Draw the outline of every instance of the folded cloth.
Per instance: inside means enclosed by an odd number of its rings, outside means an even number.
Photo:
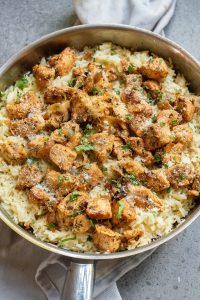
[[[0,246],[0,262],[1,268],[0,277],[5,279],[0,281],[0,290],[4,292],[4,299],[31,299],[42,299],[37,293],[36,288],[33,293],[34,286],[32,280],[32,276],[37,268],[35,278],[36,282],[49,300],[59,300],[70,259],[53,254],[47,257],[47,252],[19,238],[0,222],[1,237]],[[126,24],[143,28],[162,34],[164,28],[168,23],[173,15],[175,7],[176,0],[107,0],[102,2],[102,0],[74,0],[74,7],[80,23],[94,24],[101,23],[111,23]],[[122,299],[116,285],[116,281],[127,272],[136,267],[154,251],[154,249],[132,257],[109,261],[101,261],[97,262],[96,271],[96,276],[94,290],[94,299],[99,300]],[[5,288],[6,279],[10,281],[13,276],[15,277],[13,284],[15,291]],[[23,286],[23,293],[20,285],[21,282]]]

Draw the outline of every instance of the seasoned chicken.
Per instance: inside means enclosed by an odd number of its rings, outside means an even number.
[[[9,142],[5,143],[1,143],[0,146],[0,156],[4,159],[6,163],[13,165],[20,165],[24,163],[26,161],[27,157],[27,152],[23,146],[14,142]]]
[[[27,146],[28,146],[29,155],[32,157],[44,159],[47,159],[48,161],[49,155],[50,150],[54,144],[54,141],[48,136],[40,136],[30,141]]]
[[[39,64],[41,65],[35,65],[33,68],[33,73],[36,79],[36,82],[39,87],[39,88],[43,89],[49,86],[51,82],[55,77],[55,70],[49,67],[50,66],[43,65]]]
[[[54,191],[59,188],[60,184],[60,180],[59,179],[63,177],[59,177],[63,175],[62,174],[56,171],[52,170],[48,170],[46,174],[46,178],[45,178],[47,186],[48,186],[50,190]]]
[[[26,93],[19,99],[19,103],[11,103],[7,104],[6,108],[8,116],[11,120],[16,119],[22,119],[26,118],[29,113],[35,113],[40,111],[41,107],[41,103],[40,101],[32,91]]]
[[[132,204],[124,198],[118,201],[114,201],[112,205],[112,223],[115,225],[119,224],[121,226],[122,223],[129,223],[135,220],[136,219],[136,215],[135,210]]]
[[[33,165],[23,165],[21,169],[18,177],[16,187],[17,189],[21,189],[30,188],[41,182],[43,177],[42,173],[39,168]]]
[[[82,190],[86,190],[90,188],[91,188],[101,182],[103,175],[102,171],[100,170],[96,163],[91,163],[93,164],[90,164],[82,171],[78,177],[76,182],[77,188],[78,188]]]
[[[129,245],[136,245],[139,240],[144,234],[144,230],[141,229],[141,228],[138,228],[134,229],[129,229],[124,231],[123,234],[123,241]]]
[[[55,144],[50,150],[49,156],[52,162],[62,170],[67,171],[69,170],[77,156],[76,152],[71,150],[69,147],[58,144]]]
[[[159,192],[168,188],[169,186],[170,188],[170,184],[168,180],[164,170],[162,169],[157,169],[148,172],[145,177],[146,181],[146,183],[147,187],[154,191]]]
[[[14,135],[25,137],[35,134],[39,132],[44,129],[45,125],[45,122],[43,118],[40,114],[34,114],[33,116],[20,120],[14,120],[10,121],[10,125],[9,126],[10,132]]]
[[[70,100],[74,93],[75,93],[75,89],[70,87],[65,87],[65,88],[49,86],[45,91],[44,96],[44,102],[48,104],[52,104],[65,101],[68,100]]]
[[[67,47],[59,54],[52,56],[49,61],[49,64],[55,68],[56,74],[56,75],[61,76],[63,76],[70,72],[75,62],[76,58],[75,52],[71,48]]]
[[[191,143],[193,139],[193,132],[191,128],[187,125],[183,124],[184,125],[179,125],[174,127],[173,129],[173,133],[175,138],[175,141],[180,143],[184,145],[185,146],[189,146]]]
[[[192,183],[192,189],[199,193],[200,193],[200,168],[197,168],[195,171],[195,177]]]
[[[42,189],[35,186],[31,188],[28,193],[28,197],[29,201],[35,204],[44,205],[48,205],[46,204],[50,201],[52,201],[54,200],[47,192]]]
[[[186,186],[192,183],[193,180],[195,176],[194,169],[194,167],[190,164],[178,164],[171,167],[166,171],[167,177],[171,185],[175,188]]]
[[[175,103],[176,103],[176,108],[182,115],[184,121],[187,122],[191,121],[193,117],[195,111],[194,100],[193,98],[183,97],[184,96],[179,96]]]
[[[171,127],[172,127],[179,124],[182,120],[182,118],[180,114],[176,111],[172,109],[165,109],[167,110],[162,110],[157,116],[157,123],[161,125],[166,124],[167,124]]]
[[[106,132],[101,132],[103,133],[98,133],[94,134],[89,138],[89,142],[93,145],[94,145],[94,152],[97,158],[100,162],[105,162],[112,151],[114,139],[114,135],[110,135]]]
[[[70,102],[68,101],[64,101],[66,102],[59,103],[55,103],[47,107],[47,110],[44,116],[44,117],[46,121],[46,126],[49,128],[58,128],[63,124],[61,123],[65,122],[69,120],[69,116]]]
[[[168,69],[167,65],[163,59],[158,57],[154,58],[150,58],[148,62],[142,65],[142,66],[140,69],[141,73],[149,78],[156,80],[160,80],[164,78],[168,75]]]
[[[69,173],[66,173],[62,174],[59,172],[52,170],[48,170],[46,174],[46,178],[45,178],[47,186],[48,186],[51,191],[56,191],[57,195],[58,196],[62,197],[65,196],[71,192],[75,186],[75,180],[74,176]]]
[[[170,129],[168,125],[164,123],[165,124],[154,124],[148,127],[143,133],[143,139],[145,146],[146,149],[149,150],[153,150],[162,147],[170,142],[172,138],[172,135]]]
[[[86,209],[86,212],[89,218],[96,219],[108,219],[112,218],[112,214],[110,202],[108,198],[91,198],[88,203],[88,205]]]
[[[165,164],[169,163],[167,162],[174,163],[179,163],[181,160],[181,156],[183,149],[183,144],[179,143],[175,144],[176,143],[168,143],[164,148],[164,152],[162,153],[161,154],[162,158],[162,162]],[[164,153],[164,155],[162,154]]]
[[[112,154],[117,157],[118,160],[122,160],[123,158],[128,157],[131,155],[131,150],[129,148],[129,144],[125,145],[124,146],[123,142],[119,137],[115,137],[114,140]]]
[[[102,225],[96,225],[95,228],[96,230],[94,235],[93,238],[94,245],[99,249],[105,251],[111,252],[115,252],[119,249],[121,241],[121,235],[118,233]]]
[[[73,232],[76,233],[85,233],[89,231],[91,227],[90,221],[89,220],[86,215],[78,215],[74,218],[73,225]]]
[[[128,141],[131,145],[131,147],[135,152],[137,154],[142,157],[146,166],[149,166],[153,164],[154,160],[153,156],[151,152],[146,150],[144,146],[144,143],[142,138],[138,137],[130,137],[128,140]]]
[[[137,178],[141,179],[144,178],[145,172],[146,172],[145,168],[142,164],[135,160],[129,157],[128,158],[124,158],[120,163],[120,165],[124,168],[127,173],[134,174]]]
[[[143,82],[143,86],[151,93],[152,97],[157,98],[157,97],[160,93],[160,89],[161,89],[160,85],[157,81],[153,80],[147,80]]]

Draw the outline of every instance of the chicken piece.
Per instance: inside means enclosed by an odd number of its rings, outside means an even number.
[[[84,214],[85,208],[89,200],[88,201],[88,196],[86,193],[75,191],[73,191],[73,192],[69,194],[61,201],[60,202],[57,207],[57,211],[56,216],[57,216],[58,224],[62,227],[69,228],[73,226],[74,219],[77,215]]]
[[[55,103],[47,107],[47,112],[46,112],[44,117],[46,121],[46,126],[52,128],[59,128],[63,122],[65,122],[69,120],[69,115],[70,103],[69,101],[65,101],[61,103]]]
[[[80,126],[75,122],[71,120],[66,123],[64,123],[60,129],[58,129],[51,133],[51,138],[57,143],[66,145],[65,144],[67,143],[67,146],[71,148],[72,149],[79,145],[82,135],[80,131]]]
[[[182,120],[182,118],[180,114],[174,110],[172,109],[168,109],[166,110],[162,110],[157,116],[157,123],[161,125],[166,124],[167,124],[171,127],[172,127],[179,124]]]
[[[172,138],[172,135],[169,126],[166,124],[151,124],[143,133],[143,139],[145,146],[146,149],[149,150],[153,150],[162,147],[170,142]]]
[[[67,195],[68,194],[74,189],[75,185],[75,180],[74,176],[68,173],[62,174],[58,172],[53,170],[49,170],[46,174],[46,183],[50,190],[55,191],[58,198],[62,198],[62,197]]]
[[[44,65],[35,65],[33,68],[33,75],[35,76],[37,85],[40,87],[38,88],[44,89],[48,87],[53,79],[55,78],[55,70],[48,66]]]
[[[85,92],[81,91],[77,92],[72,98],[71,117],[73,120],[79,123],[86,122],[89,114],[90,108],[90,98]]]
[[[192,189],[199,192],[200,194],[200,168],[197,168],[195,171],[195,177],[192,183]]]
[[[131,89],[137,89],[141,87],[142,83],[142,78],[141,74],[128,74],[130,75],[126,75],[125,78],[125,87],[131,91]]]
[[[108,81],[114,81],[118,79],[118,75],[116,71],[113,67],[111,67],[107,69],[107,75]]]
[[[176,96],[172,94],[168,94],[160,92],[161,93],[157,93],[157,105],[160,110],[164,110],[173,109],[173,104],[174,104],[176,100]]]
[[[110,135],[106,132],[101,132],[103,133],[97,133],[92,135],[89,139],[89,143],[92,143],[94,146],[94,152],[97,158],[100,162],[105,162],[108,158],[111,152],[112,152],[114,140],[114,135]]]
[[[58,189],[60,185],[60,181],[59,179],[63,177],[59,177],[63,175],[62,174],[56,171],[52,170],[48,170],[46,174],[46,183],[49,189],[53,191],[54,191]]]
[[[118,201],[114,201],[112,205],[112,222],[114,225],[118,225],[117,224],[121,227],[123,223],[130,223],[136,219],[136,215],[135,210],[132,204],[124,198]]]
[[[78,215],[74,218],[73,225],[73,232],[79,234],[88,232],[90,230],[91,226],[90,222],[86,215]]]
[[[191,143],[193,139],[193,132],[191,128],[187,125],[183,124],[184,125],[179,125],[174,127],[173,130],[174,135],[176,142],[183,144],[185,146],[189,146]]]
[[[183,144],[179,143],[175,144],[174,143],[170,143],[166,145],[164,149],[164,155],[161,154],[162,158],[162,162],[165,164],[169,163],[167,162],[172,162],[179,163],[181,160],[181,156],[183,149]]]
[[[168,67],[164,60],[164,59],[157,57],[155,58],[150,58],[149,61],[142,65],[142,66],[140,69],[141,73],[151,79],[158,80],[160,80],[164,78],[168,75]]]
[[[35,186],[31,188],[28,193],[28,198],[30,202],[34,204],[38,204],[42,206],[46,205],[47,203],[48,202],[54,200],[49,194],[42,189]]]
[[[175,165],[166,170],[166,174],[169,181],[171,185],[175,188],[186,186],[191,184],[195,176],[194,169],[194,167],[190,164],[178,164],[176,165]]]
[[[195,190],[188,190],[187,192],[187,196],[190,197],[199,197],[200,193],[199,191]]]
[[[45,122],[43,118],[40,114],[35,114],[31,117],[20,120],[15,120],[11,121],[9,126],[10,132],[14,135],[18,135],[24,137],[35,134],[39,132],[44,129],[45,125]]]
[[[168,180],[164,170],[162,169],[157,169],[155,170],[154,170],[147,172],[146,177],[145,175],[146,183],[147,187],[154,191],[159,192],[166,189],[170,186],[170,184]]]
[[[52,56],[49,60],[49,64],[55,68],[56,74],[58,76],[63,76],[70,72],[73,67],[74,63],[75,63],[76,57],[74,50],[70,49],[72,48],[67,47],[59,54]]]
[[[160,86],[158,82],[154,80],[147,80],[143,82],[143,86],[150,92],[153,98],[157,98],[157,96],[160,92],[161,87]]]
[[[32,157],[44,159],[48,159],[49,157],[49,153],[51,148],[54,144],[54,141],[48,136],[39,136],[29,142],[27,146],[28,146],[29,154]]]
[[[6,142],[8,143],[4,143],[0,144],[0,155],[4,160],[7,163],[13,165],[20,165],[24,163],[26,161],[27,157],[27,153],[23,146],[19,144],[12,142]]]
[[[142,179],[144,176],[146,170],[145,169],[142,165],[142,164],[135,160],[129,157],[125,158],[120,162],[120,165],[124,168],[127,173],[131,174],[131,173],[135,175],[137,178]]]
[[[16,187],[17,189],[21,189],[30,188],[34,186],[42,181],[43,176],[39,168],[33,165],[26,165],[22,166],[18,177]]]
[[[126,196],[127,201],[128,201],[136,206],[141,207],[145,209],[150,209],[156,207],[161,211],[163,210],[163,200],[161,199],[149,189],[143,186],[139,186],[131,185],[129,187],[130,194]]]
[[[139,228],[134,228],[136,229],[129,229],[124,231],[123,234],[123,240],[124,240],[126,244],[126,249],[128,245],[136,245],[139,239],[144,235],[144,231],[143,230]]]
[[[29,113],[35,113],[41,109],[41,103],[40,101],[32,91],[26,93],[19,99],[19,103],[11,103],[7,104],[6,108],[8,116],[11,120],[16,119],[21,119],[26,118]]]
[[[122,141],[119,137],[115,137],[114,140],[112,154],[117,157],[117,160],[121,160],[126,157],[131,155],[132,154],[130,149],[126,148],[125,146],[124,148],[124,145]]]
[[[145,150],[143,139],[139,137],[131,137],[128,139],[128,143],[130,143],[132,148],[136,153],[137,154],[142,157],[146,166],[149,166],[153,164],[154,160],[152,153],[149,151]]]
[[[110,252],[115,252],[119,249],[121,241],[121,235],[105,226],[101,225],[96,225],[95,228],[95,232],[93,236],[93,242],[95,246],[99,249],[103,251]]]
[[[88,203],[88,205],[86,209],[86,213],[88,216],[90,218],[99,220],[104,219],[110,219],[112,218],[112,214],[110,202],[108,198],[91,198]]]
[[[51,86],[47,88],[44,94],[44,102],[48,104],[52,104],[65,101],[68,100],[70,100],[73,95],[75,91],[75,89],[70,87],[65,88],[59,87],[53,87]]]
[[[182,115],[184,121],[187,122],[191,121],[195,112],[194,99],[192,98],[185,97],[181,96],[180,95],[176,101],[176,108]]]
[[[49,156],[52,162],[61,169],[65,171],[68,171],[72,165],[77,156],[76,152],[71,150],[69,147],[58,144],[55,144],[50,150]]]
[[[93,163],[89,165],[89,168],[83,170],[81,174],[78,177],[76,182],[77,186],[80,190],[86,190],[93,187],[99,183],[100,183],[103,177],[103,173],[102,172],[96,164],[97,163]]]

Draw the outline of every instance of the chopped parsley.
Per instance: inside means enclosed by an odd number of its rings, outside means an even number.
[[[22,78],[16,81],[15,86],[19,88],[21,90],[22,90],[27,86],[28,82],[28,80],[25,75],[23,76],[22,77]]]
[[[161,127],[165,126],[167,124],[165,122],[161,122],[159,123]]]
[[[161,161],[162,159],[160,154],[156,153],[155,152],[154,159],[156,163],[157,161],[157,163]]]
[[[157,116],[155,114],[152,118],[152,122],[155,123],[157,120]]]
[[[104,173],[108,172],[108,168],[103,165],[102,166],[102,170]]]
[[[46,229],[55,229],[56,227],[56,225],[54,224],[49,224],[45,226],[48,228]]]
[[[136,174],[126,174],[125,176],[129,181],[130,179],[131,183],[135,185],[139,185],[140,183],[140,182],[135,175]]]
[[[116,55],[118,53],[113,49],[111,49],[111,55]]]
[[[118,89],[114,89],[115,93],[118,95],[120,95],[120,90]]]
[[[95,225],[93,220],[91,219],[89,219],[89,220],[91,227],[95,228]]]
[[[84,129],[84,133],[87,132],[87,131],[92,129],[93,128],[92,124],[88,124],[90,123],[86,124],[85,128]]]
[[[28,158],[26,162],[28,165],[37,164],[38,163],[38,159],[32,158]]]
[[[131,75],[132,74],[134,73],[134,69],[133,66],[129,65],[128,67],[128,71]]]
[[[92,90],[90,92],[91,95],[103,95],[103,93],[98,89],[94,87],[93,89],[92,87]]]
[[[93,239],[91,235],[88,235],[87,240],[88,241],[92,241]]]
[[[128,150],[131,149],[132,145],[131,143],[128,143],[120,147],[124,150]]]
[[[111,181],[115,186],[118,190],[120,190],[122,186],[121,182],[117,179],[112,179]]]
[[[171,192],[171,187],[170,187],[166,189],[166,192],[169,193]]]
[[[1,91],[0,92],[0,98],[3,98],[1,97],[5,96],[6,93]]]
[[[179,177],[180,182],[181,181],[185,178],[185,175],[183,174],[179,174],[178,179]]]
[[[117,214],[116,215],[117,218],[120,219],[122,215],[122,213],[124,209],[125,205],[123,201],[121,199],[119,202],[118,200],[118,205],[119,205]]]
[[[173,119],[171,123],[174,125],[177,124],[178,120],[177,119],[174,119],[174,121]]]
[[[164,163],[166,164],[163,164],[163,166],[166,170],[168,168],[168,164]]]
[[[91,164],[89,163],[85,164],[83,167],[84,169],[89,170],[91,168]]]
[[[133,116],[131,114],[127,114],[126,117],[126,119],[130,121],[131,123],[133,120]]]
[[[70,194],[69,199],[71,201],[76,201],[79,196],[80,196],[80,192],[75,190]]]
[[[91,151],[95,149],[94,146],[95,145],[93,145],[88,142],[84,142],[84,143],[76,147],[75,148],[76,151],[80,152],[84,152]]]
[[[74,235],[76,234],[72,235],[59,241],[59,243],[57,244],[61,245],[66,242],[71,240],[75,240],[76,239],[76,235]]]
[[[50,137],[45,137],[44,140],[46,142],[48,142],[50,139]]]
[[[76,83],[77,79],[76,78],[72,78],[72,79],[68,81],[68,86],[70,87],[74,87]]]
[[[59,175],[58,178],[58,182],[61,183],[63,182],[64,178],[64,176],[63,175]]]
[[[175,99],[171,97],[170,96],[169,101],[170,103],[174,103],[175,101]]]
[[[57,129],[58,135],[61,136],[63,132],[62,133],[62,128],[58,128],[60,129]]]

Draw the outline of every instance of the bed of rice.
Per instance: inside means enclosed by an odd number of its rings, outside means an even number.
[[[0,157],[0,198],[2,207],[11,215],[15,222],[27,227],[31,226],[36,237],[42,240],[57,244],[62,247],[76,251],[93,252],[97,251],[92,242],[88,238],[88,234],[77,234],[75,240],[70,240],[62,243],[58,242],[72,235],[72,231],[59,231],[57,230],[53,231],[47,228],[46,220],[41,208],[28,202],[27,196],[25,191],[19,191],[15,189],[16,180],[21,166],[15,166],[7,165]],[[164,200],[164,210],[160,213],[156,208],[146,211],[141,208],[136,208],[137,219],[131,224],[133,228],[141,227],[144,231],[144,236],[140,238],[137,246],[145,245],[149,243],[154,239],[167,234],[172,230],[174,224],[180,224],[184,219],[193,206],[193,200],[187,198],[184,188],[177,190],[171,189],[161,195]],[[121,66],[120,62],[121,58],[126,58],[135,65],[139,66],[148,59],[148,51],[138,52],[134,52],[118,46],[115,46],[110,43],[105,43],[95,48],[94,55],[95,61],[105,65],[115,66],[121,72]],[[9,132],[7,124],[7,116],[5,107],[6,103],[11,102],[22,93],[33,90],[41,99],[42,95],[35,84],[35,80],[32,74],[26,74],[29,83],[26,88],[22,91],[15,86],[11,86],[5,91],[0,104],[0,141],[10,140],[18,142],[20,144],[26,145],[27,141],[23,138],[14,136],[9,136]],[[200,144],[200,125],[197,113],[189,124],[193,131],[193,142],[189,151],[185,151],[182,155],[182,163],[191,163],[195,166],[199,166]],[[184,95],[191,95],[188,89],[187,84],[183,76],[176,74],[171,66],[169,74],[164,82],[164,89],[171,92],[178,92]],[[69,79],[71,79],[72,73],[65,76],[56,78],[53,83],[54,86],[66,86]],[[89,63],[83,59],[83,54],[87,49],[82,52],[77,53],[78,59],[76,63],[77,66],[84,66]],[[95,187],[94,193],[101,193],[101,187]],[[196,102],[196,106],[200,106],[199,98],[195,96]],[[47,166],[45,162],[41,162],[41,165],[44,170]],[[119,82],[116,82],[115,87],[120,89]],[[41,63],[45,64],[47,61],[43,58]],[[158,107],[154,106],[155,112]],[[122,114],[124,110],[120,110]]]

